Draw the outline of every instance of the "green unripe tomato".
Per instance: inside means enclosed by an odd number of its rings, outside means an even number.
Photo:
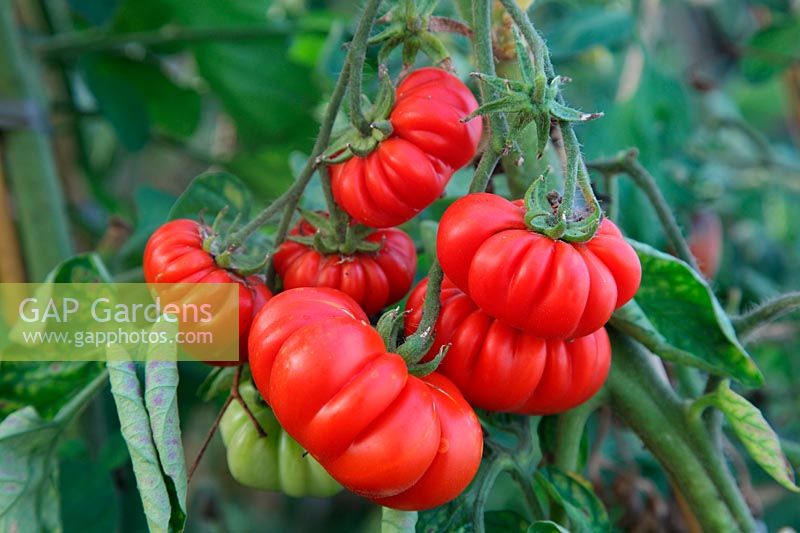
[[[304,449],[281,428],[271,409],[262,401],[252,383],[248,381],[239,386],[241,395],[267,435],[262,438],[239,402],[233,400],[220,421],[220,431],[227,450],[228,467],[233,477],[243,485],[262,490],[279,491],[294,497],[310,496],[317,497],[328,497],[340,491],[341,487],[312,456],[305,454]]]

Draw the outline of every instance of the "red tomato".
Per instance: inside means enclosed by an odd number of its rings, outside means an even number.
[[[157,229],[149,239],[145,249],[143,263],[145,281],[150,284],[167,283],[237,283],[239,287],[238,329],[239,341],[239,363],[246,362],[248,358],[247,343],[248,335],[253,317],[270,298],[271,294],[261,278],[255,275],[244,278],[231,271],[218,266],[211,255],[203,249],[204,227],[196,221],[187,219],[181,219],[168,222]],[[237,363],[229,362],[212,363],[219,366],[229,366]]]
[[[459,120],[478,108],[478,104],[471,92],[460,80],[444,70],[429,67],[416,70],[403,80],[397,88],[395,105],[389,117],[393,130],[393,134],[364,158],[355,156],[344,163],[331,166],[332,189],[336,200],[354,219],[365,225],[378,228],[395,226],[409,220],[439,197],[453,173],[471,160],[475,153],[481,135],[482,123],[480,116],[464,124]]]
[[[272,299],[257,316],[250,335],[251,369],[255,383],[272,408],[283,428],[294,438],[338,481],[350,490],[383,505],[405,510],[429,509],[453,499],[465,489],[477,471],[482,453],[482,432],[476,416],[456,387],[447,378],[434,373],[422,379],[409,375],[404,361],[399,355],[387,352],[380,335],[370,326],[364,313],[352,299],[340,291],[327,288],[298,288],[281,293]]]
[[[338,254],[324,255],[306,245],[290,241],[284,242],[272,258],[277,273],[281,276],[285,290],[300,287],[329,287],[339,289],[353,298],[370,315],[399,300],[408,292],[416,271],[417,257],[414,243],[407,234],[397,229],[392,228],[374,231],[365,240],[369,242],[382,243],[381,249],[374,253],[357,253],[348,257]],[[293,235],[313,235],[316,230],[311,224],[304,221],[292,230]]]
[[[614,310],[629,301],[638,289],[641,278],[641,266],[634,250],[624,239],[615,224],[607,219],[603,220],[597,233],[590,242],[579,244],[550,239],[527,228],[524,222],[524,210],[520,201],[512,202],[494,194],[476,193],[459,199],[448,208],[441,219],[437,239],[437,254],[445,274],[483,310],[508,324],[544,338],[575,338],[587,335],[605,325]]]
[[[464,293],[445,277],[441,295],[442,306],[435,329],[435,342],[426,359],[430,359],[444,345],[451,345],[437,371],[451,379],[471,405],[492,411],[511,412],[527,414],[552,414],[562,412],[581,404],[593,396],[603,384],[608,374],[611,358],[610,343],[604,327],[587,336],[568,341],[554,339],[546,340],[510,326],[482,311]],[[419,325],[427,283],[427,278],[413,290],[408,301],[405,328],[406,334],[412,334]]]

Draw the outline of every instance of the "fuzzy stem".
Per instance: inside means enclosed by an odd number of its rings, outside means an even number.
[[[488,184],[492,176],[494,170],[501,156],[490,146],[485,150],[480,159],[470,184],[469,193],[481,192],[485,191]]]
[[[760,326],[776,319],[785,314],[800,308],[800,292],[791,292],[779,296],[762,304],[743,314],[732,318],[732,322],[739,336],[745,336]]]
[[[547,46],[525,12],[520,9],[515,0],[499,0],[521,32],[524,38],[534,55],[534,76],[542,76],[546,79],[551,80],[555,77],[555,73]],[[562,132],[563,141],[562,146],[566,153],[565,183],[562,201],[558,209],[557,216],[558,220],[568,216],[572,209],[574,196],[574,189],[580,172],[585,170],[585,164],[577,137],[571,122],[559,120],[558,124]],[[598,205],[591,187],[587,187],[581,182],[581,190],[588,206],[594,206]],[[557,103],[565,103],[560,90],[556,96]]]
[[[617,157],[609,159],[592,161],[586,164],[590,168],[606,174],[615,174],[624,173],[631,177],[637,185],[647,197],[655,210],[667,237],[679,257],[691,266],[694,270],[698,270],[696,262],[670,208],[658,187],[654,177],[644,168],[638,160],[638,152],[634,149],[620,153]]]
[[[557,443],[554,461],[555,466],[565,471],[575,471],[577,467],[582,437],[588,417],[600,406],[604,399],[606,391],[601,391],[585,403],[559,415],[557,423],[556,435]]]
[[[473,20],[474,28],[472,41],[477,61],[478,68],[481,73],[491,76],[496,75],[492,44],[491,26],[492,22],[492,2],[488,0],[474,0],[473,5]],[[505,144],[509,130],[507,120],[504,114],[494,113],[489,117],[490,137],[487,150],[496,154],[502,154],[505,150]],[[496,91],[482,82],[480,88],[482,105],[494,100],[498,97]],[[490,159],[486,161],[486,167],[491,167],[486,172],[486,182],[480,190],[484,190],[494,168],[497,162],[495,155],[490,155]],[[470,192],[476,192],[471,187]]]
[[[351,69],[349,85],[349,106],[351,123],[365,136],[370,135],[371,127],[369,122],[364,115],[362,108],[361,97],[363,68],[369,34],[374,23],[381,0],[367,0],[362,15],[351,43],[348,57]]]
[[[303,192],[311,179],[319,164],[318,158],[327,147],[330,141],[332,129],[346,91],[350,72],[350,56],[349,53],[333,91],[314,146],[310,156],[297,178],[294,185],[286,194],[292,191],[285,205],[283,214],[274,237],[274,244],[276,248],[282,244],[287,236],[294,212],[298,205]],[[274,289],[275,272],[271,256],[267,265],[267,281],[269,286]]]
[[[704,425],[699,420],[691,424],[685,413],[685,406],[668,384],[655,373],[642,349],[628,338],[612,329],[610,334],[614,348],[614,356],[607,384],[612,408],[639,436],[673,480],[682,490],[698,521],[705,531],[754,531],[755,524],[734,481],[718,454],[714,453],[711,441]]]

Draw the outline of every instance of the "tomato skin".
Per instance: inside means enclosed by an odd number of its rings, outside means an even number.
[[[641,282],[641,266],[634,250],[624,239],[614,223],[605,218],[593,239],[586,243],[570,243],[551,239],[528,229],[524,223],[524,210],[520,201],[512,202],[494,194],[476,193],[460,198],[446,210],[441,220],[437,237],[437,253],[444,273],[484,311],[510,325],[544,338],[570,339],[585,336],[603,326],[614,311],[633,297]]]
[[[453,381],[471,405],[492,411],[538,415],[560,413],[581,404],[593,396],[604,383],[610,367],[611,351],[608,336],[604,328],[576,340],[544,339],[512,327],[490,316],[475,305],[467,295],[446,278],[443,282],[441,297],[442,307],[435,328],[435,342],[425,360],[432,358],[443,345],[450,344],[449,350],[438,368],[439,372]],[[407,335],[415,331],[420,322],[427,283],[426,279],[415,287],[408,300],[405,330]]]
[[[256,317],[250,340],[252,370],[256,385],[269,402],[284,429],[312,454],[335,479],[351,491],[385,505],[400,509],[428,509],[451,500],[464,490],[477,471],[482,453],[482,433],[476,416],[455,386],[445,377],[433,373],[421,379],[408,374],[406,364],[399,355],[387,352],[382,340],[353,300],[339,291],[326,288],[300,288],[283,292],[271,300]]]
[[[272,295],[261,277],[254,275],[244,278],[231,271],[218,266],[211,255],[203,249],[202,227],[198,222],[188,219],[178,219],[166,223],[157,229],[150,237],[145,248],[143,260],[144,279],[148,284],[171,283],[237,283],[239,287],[239,307],[238,311],[239,333],[239,363],[226,361],[208,363],[217,366],[229,366],[243,363],[248,361],[247,340],[250,327],[255,315]]]
[[[240,385],[240,394],[267,435],[261,437],[239,402],[235,401],[229,405],[220,422],[219,428],[226,448],[226,456],[230,472],[235,479],[244,485],[261,490],[278,491],[294,497],[312,496],[317,497],[328,497],[340,491],[341,487],[312,456],[306,455],[302,447],[283,430],[269,407],[258,401],[258,392],[249,381]]]
[[[382,248],[376,253],[357,253],[350,256],[336,255],[323,255],[307,245],[291,241],[283,242],[273,257],[273,263],[284,284],[285,290],[300,287],[329,287],[338,289],[352,297],[370,315],[374,315],[386,306],[399,300],[408,292],[415,276],[417,261],[415,245],[409,236],[399,229],[390,228],[373,232],[364,240],[375,243],[382,243]],[[302,222],[293,229],[291,235],[313,235],[316,229],[307,222]]]
[[[459,120],[478,108],[478,103],[468,88],[458,78],[441,69],[428,67],[411,72],[397,87],[395,105],[389,117],[393,130],[392,135],[378,145],[376,149],[365,157],[354,156],[346,162],[330,166],[332,189],[336,200],[354,219],[365,225],[378,228],[395,226],[409,220],[439,197],[453,173],[468,163],[475,154],[482,130],[482,120],[479,116],[464,124]]]

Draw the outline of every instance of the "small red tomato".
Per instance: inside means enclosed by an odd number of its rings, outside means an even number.
[[[581,404],[593,396],[604,383],[610,367],[611,351],[606,329],[601,328],[592,334],[569,341],[554,339],[546,340],[510,326],[480,310],[464,293],[446,278],[443,282],[441,296],[442,307],[435,328],[435,342],[426,359],[432,358],[444,346],[450,344],[449,348],[437,371],[452,380],[471,405],[492,411],[509,412],[538,415],[560,413]],[[412,334],[420,323],[427,282],[427,278],[413,289],[408,301],[405,328],[406,334]]]
[[[468,163],[475,154],[482,130],[482,122],[480,116],[466,123],[459,121],[478,107],[477,101],[463,82],[444,70],[429,67],[415,70],[398,85],[396,92],[396,101],[389,117],[393,130],[392,135],[365,157],[355,156],[343,163],[331,166],[332,189],[336,200],[354,219],[365,225],[379,228],[395,226],[409,220],[439,197],[453,173]]]
[[[168,222],[157,229],[148,240],[144,253],[143,266],[145,281],[150,284],[234,283],[239,285],[239,306],[238,310],[239,336],[239,364],[248,360],[247,342],[249,330],[254,316],[269,299],[272,295],[260,276],[242,277],[230,270],[219,267],[210,253],[203,249],[204,234],[208,229],[191,219],[180,219]],[[235,362],[210,362],[219,366],[235,365]]]
[[[388,353],[381,337],[368,323],[366,315],[352,299],[340,291],[327,288],[300,288],[288,290],[274,297],[257,316],[250,335],[251,367],[255,383],[272,408],[282,427],[294,438],[339,482],[350,490],[382,505],[405,510],[428,509],[450,501],[463,491],[477,472],[482,453],[482,432],[476,416],[456,387],[446,377],[433,373],[421,379],[410,375],[402,358],[395,353]]]
[[[512,202],[494,194],[476,193],[459,199],[446,210],[441,220],[437,238],[437,254],[445,274],[483,310],[510,325],[544,338],[570,339],[588,335],[603,326],[614,311],[632,298],[639,287],[641,276],[641,265],[633,248],[627,243],[614,223],[607,219],[603,220],[595,236],[586,243],[570,243],[552,239],[526,228],[521,202]]]
[[[417,257],[414,243],[408,235],[399,229],[392,228],[375,231],[365,238],[367,242],[382,244],[380,250],[374,253],[362,252],[351,255],[332,254],[324,255],[307,245],[291,241],[284,242],[272,258],[277,273],[281,276],[285,290],[300,287],[329,287],[338,289],[352,297],[368,315],[373,315],[388,305],[400,300],[409,290],[416,271]],[[293,235],[307,236],[315,234],[316,228],[304,220],[291,231]]]

